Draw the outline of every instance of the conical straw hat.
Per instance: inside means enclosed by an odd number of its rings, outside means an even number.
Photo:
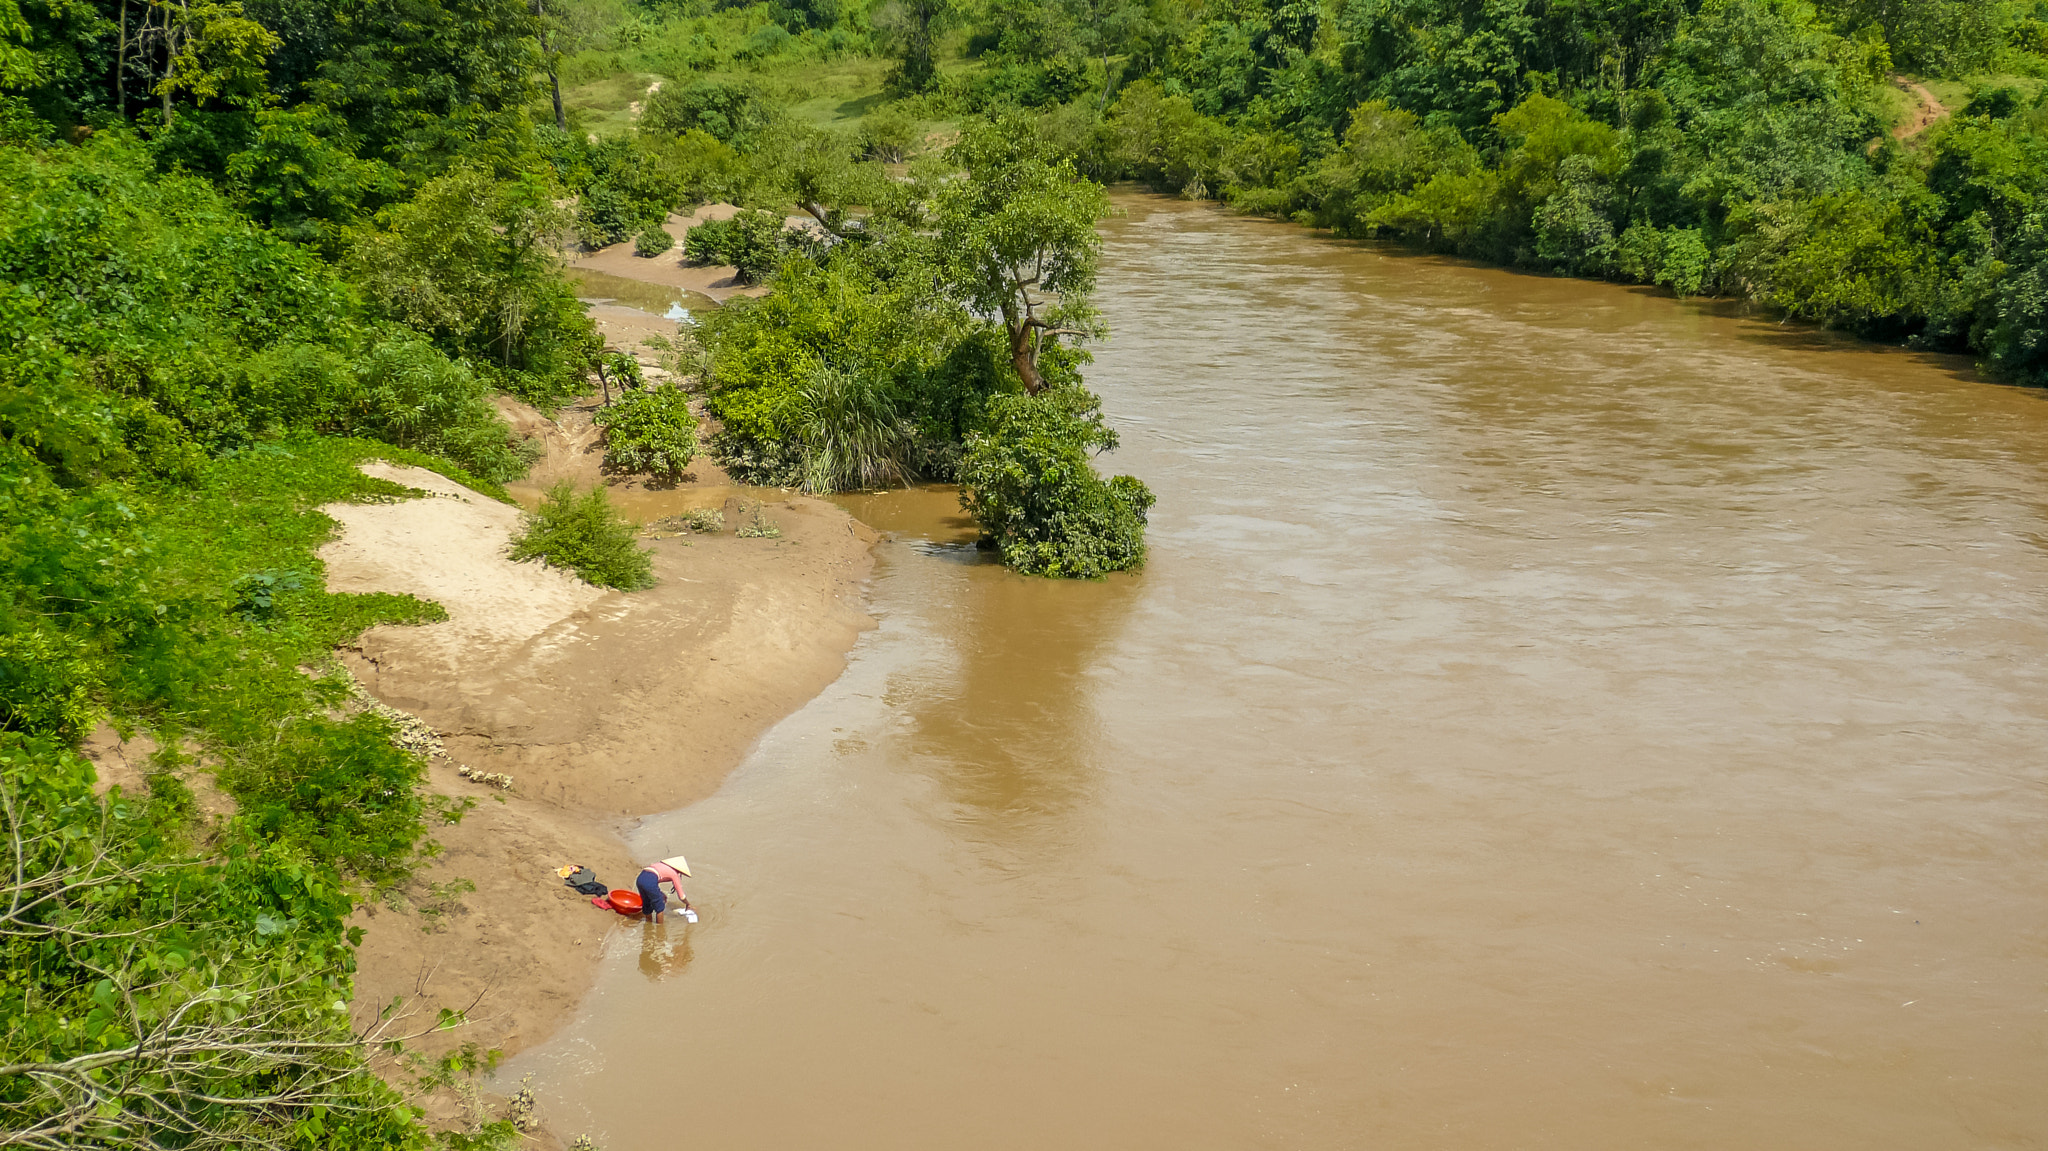
[[[661,860],[661,862],[673,868],[685,876],[692,876],[686,857],[679,855]]]

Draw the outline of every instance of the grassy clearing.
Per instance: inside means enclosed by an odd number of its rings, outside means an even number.
[[[1880,108],[1880,119],[1886,132],[1891,134],[1902,125],[1909,124],[1921,105],[1917,95],[1901,88],[1888,85],[1878,90],[1877,98]]]
[[[1969,102],[1971,86],[1967,81],[1958,79],[1920,79],[1919,82],[1931,92],[1941,104],[1953,114],[1960,111]]]
[[[563,88],[563,100],[573,126],[602,139],[630,132],[634,120],[630,105],[644,100],[652,83],[689,83],[700,79],[741,81],[758,87],[800,121],[817,127],[853,130],[870,113],[890,102],[883,81],[895,62],[887,57],[844,56],[826,60],[777,60],[757,65],[696,70],[674,77],[651,71],[625,70]],[[953,59],[941,63],[941,72],[948,76],[968,75],[984,69],[980,61]],[[958,127],[952,119],[926,122],[929,131],[945,133]],[[533,114],[544,121],[553,115],[544,102],[536,105]]]
[[[1973,94],[2003,88],[2013,89],[2023,94],[2026,102],[2032,102],[2038,97],[2044,85],[2042,78],[2014,73],[1976,73],[1957,78],[1936,78],[1910,77],[1925,86],[1952,114],[1960,114],[1969,104]]]

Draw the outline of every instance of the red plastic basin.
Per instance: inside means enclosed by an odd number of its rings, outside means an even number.
[[[642,910],[642,900],[637,892],[620,889],[614,889],[609,892],[609,900],[614,910],[624,915],[639,915]]]

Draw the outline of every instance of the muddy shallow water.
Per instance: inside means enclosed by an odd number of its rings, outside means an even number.
[[[690,1148],[1903,1148],[2039,1146],[2048,1129],[2048,402],[1976,380],[1960,362],[1859,345],[1619,287],[1536,278],[1348,245],[1182,203],[1131,198],[1110,224],[1101,302],[1115,333],[1091,373],[1125,439],[1109,466],[1144,477],[1159,495],[1145,572],[1090,585],[1027,581],[980,561],[943,492],[869,497],[857,509],[885,531],[872,597],[882,623],[825,695],[778,727],[713,799],[647,822],[634,841],[642,856],[689,853],[702,923],[614,932],[599,987],[569,1030],[503,1069],[501,1081],[530,1074],[554,1130],[618,1151]]]
[[[715,300],[699,292],[627,278],[592,269],[572,267],[565,272],[582,297],[592,302],[615,303],[634,308],[668,319],[682,319],[684,313],[699,313],[719,306]]]

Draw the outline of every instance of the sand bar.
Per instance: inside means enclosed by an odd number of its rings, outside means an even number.
[[[672,809],[709,794],[768,727],[802,705],[838,675],[855,638],[872,623],[861,606],[874,534],[829,502],[764,493],[781,539],[743,539],[728,533],[650,540],[659,586],[630,594],[591,588],[566,573],[506,558],[519,511],[423,470],[370,463],[367,472],[432,493],[430,499],[327,507],[342,529],[321,552],[331,590],[407,592],[441,602],[450,619],[424,627],[374,627],[340,655],[377,699],[421,717],[440,734],[451,757],[430,766],[430,790],[477,801],[459,824],[432,829],[443,853],[406,889],[400,908],[365,906],[355,921],[365,928],[354,1006],[358,1020],[400,997],[430,1015],[483,996],[470,1027],[448,1038],[512,1052],[535,1043],[563,1021],[590,985],[604,936],[625,922],[563,886],[553,869],[573,862],[590,866],[607,882],[628,887],[637,866],[620,839],[639,817]],[[457,763],[514,777],[510,792],[475,783],[458,774]],[[669,493],[684,502],[723,494],[706,489]]]

